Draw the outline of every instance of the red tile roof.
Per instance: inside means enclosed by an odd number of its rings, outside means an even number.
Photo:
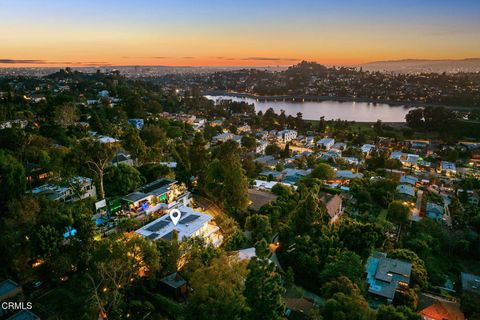
[[[459,308],[458,304],[454,303],[446,303],[438,301],[420,311],[420,313],[424,319],[433,320],[463,320],[465,319],[463,314]]]

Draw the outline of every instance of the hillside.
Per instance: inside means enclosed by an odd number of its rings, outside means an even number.
[[[469,58],[471,59],[453,60],[448,59],[444,60],[409,59],[402,60],[380,61],[371,62],[357,65],[365,70],[374,71],[380,71],[400,73],[410,73],[431,72],[440,73],[445,72],[449,73],[462,72],[480,72],[480,58]]]

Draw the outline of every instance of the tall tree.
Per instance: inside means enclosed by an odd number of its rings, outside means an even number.
[[[131,192],[138,187],[142,185],[145,181],[138,170],[131,166],[123,164],[119,164],[118,166],[111,166],[105,169],[105,190],[107,195],[112,196],[124,195]]]
[[[242,295],[245,287],[245,278],[247,273],[246,262],[237,260],[235,257],[225,255],[212,260],[211,265],[202,268],[198,268],[193,274],[190,280],[190,284],[194,291],[189,300],[188,309],[188,319],[196,319],[200,320],[207,319],[227,319],[238,320],[243,319],[246,311],[245,297]]]
[[[147,148],[145,144],[141,138],[138,130],[132,127],[125,133],[122,143],[124,148],[131,153],[134,158],[141,163],[145,160],[147,153]]]
[[[233,211],[238,210],[242,211],[246,209],[248,205],[247,188],[248,190],[248,182],[240,160],[240,150],[237,143],[233,141],[227,141],[221,145],[216,157],[216,161],[211,162],[208,169],[206,180],[206,186],[207,192],[216,199],[221,201],[226,208]]]
[[[0,149],[0,204],[5,204],[7,200],[15,199],[21,195],[24,194],[26,186],[25,169],[15,158],[4,151]]]
[[[54,118],[55,123],[59,125],[64,128],[66,128],[74,124],[79,118],[79,116],[77,108],[74,103],[69,102],[71,103],[66,103],[60,106],[55,107]]]
[[[315,224],[323,224],[329,222],[329,217],[326,212],[325,207],[320,205],[318,198],[314,193],[310,192],[301,200],[297,207],[291,214],[292,219],[294,223],[297,233],[304,233],[309,231],[313,229]]]
[[[93,253],[91,266],[87,275],[90,280],[94,300],[98,308],[101,315],[105,318],[111,314],[111,318],[116,318],[120,312],[119,308],[124,301],[125,297],[124,291],[131,285],[132,281],[141,277],[151,275],[160,269],[160,259],[158,250],[156,248],[156,243],[139,236],[127,237],[119,236],[121,237],[112,237],[102,240],[96,249]]]
[[[324,180],[329,179],[331,179],[335,177],[335,172],[333,168],[329,165],[324,163],[319,163],[316,167],[311,173],[312,176],[318,179]]]
[[[208,151],[206,147],[206,143],[201,133],[197,133],[195,136],[191,146],[189,154],[190,158],[191,168],[193,174],[198,175],[204,173],[208,165],[209,155]]]
[[[248,267],[249,272],[245,284],[245,293],[244,293],[249,309],[249,319],[257,319],[274,320],[283,318],[285,306],[283,300],[283,295],[285,290],[282,286],[282,280],[280,275],[276,270],[275,265],[267,259],[259,259],[255,257],[250,260]]]
[[[253,242],[261,241],[259,240],[264,239],[269,242],[270,242],[272,234],[272,230],[268,215],[255,214],[247,217],[245,225],[245,229],[252,231],[252,238]]]
[[[322,314],[325,319],[341,319],[364,320],[375,319],[375,314],[369,307],[367,302],[361,293],[360,289],[346,277],[341,276],[341,277],[332,280],[322,285],[322,296],[327,299],[322,311]]]
[[[408,222],[410,214],[410,209],[400,201],[397,200],[390,203],[388,207],[388,211],[387,215],[388,219],[397,224],[402,225]]]
[[[103,143],[93,138],[81,139],[76,151],[76,160],[79,161],[78,165],[82,167],[85,163],[89,170],[93,172],[96,176],[98,183],[99,199],[105,199],[104,182],[104,176],[106,168],[114,157],[118,147],[118,143]]]

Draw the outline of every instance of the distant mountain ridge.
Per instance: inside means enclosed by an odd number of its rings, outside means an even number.
[[[462,72],[480,72],[480,58],[468,58],[464,59],[441,59],[437,60],[421,59],[409,59],[397,60],[377,61],[360,64],[356,67],[361,67],[365,70],[401,73],[409,73],[432,72],[440,73],[445,72],[449,73]]]

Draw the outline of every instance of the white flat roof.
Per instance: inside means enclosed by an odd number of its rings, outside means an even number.
[[[161,238],[168,240],[172,240],[173,230],[178,231],[178,238],[180,242],[184,238],[188,238],[203,227],[208,222],[214,218],[210,215],[198,212],[189,207],[184,206],[177,208],[181,213],[181,218],[175,227],[168,214],[164,215],[135,231],[136,233],[154,241]]]

